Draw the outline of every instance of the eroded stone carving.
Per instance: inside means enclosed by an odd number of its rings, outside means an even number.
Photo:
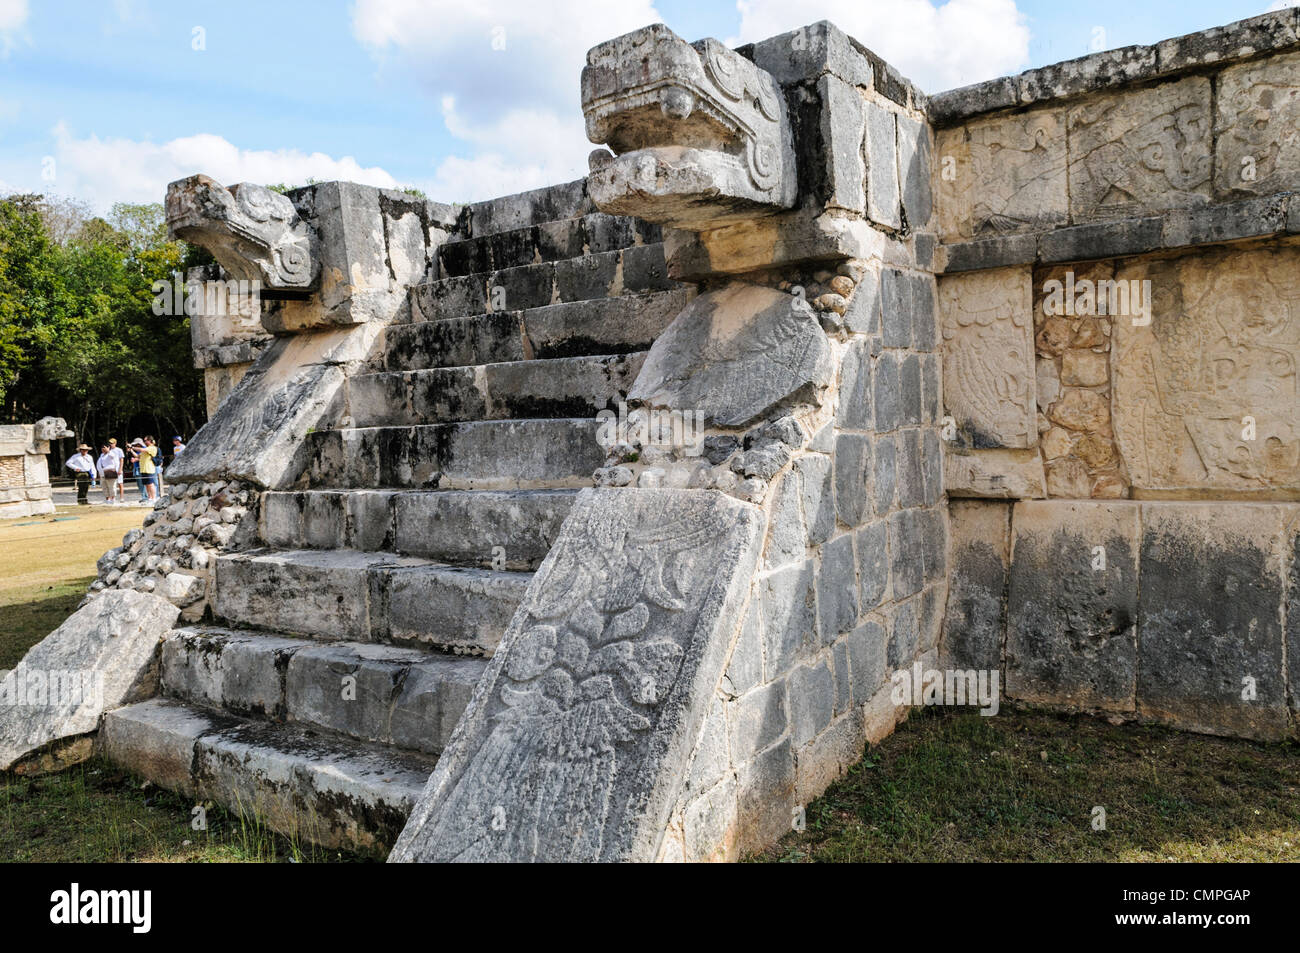
[[[1267,250],[1198,253],[1170,261],[1140,262],[1120,268],[1121,279],[1150,279],[1155,290],[1152,322],[1144,326],[1122,318],[1115,320],[1113,426],[1135,490],[1153,492],[1229,491],[1288,496],[1300,490],[1300,390],[1297,386],[1297,363],[1300,359],[1300,249],[1281,247]]]
[[[615,153],[593,152],[589,190],[600,209],[617,214],[634,214],[649,221],[700,231],[792,207],[797,191],[792,136],[781,86],[766,72],[712,38],[689,44],[660,23],[630,33],[592,48],[582,75],[582,102],[590,141],[607,144]]]
[[[945,277],[939,285],[942,310],[944,397],[946,411],[954,418],[963,444],[976,449],[1032,447],[1037,443],[1031,275],[1029,269],[1003,269]]]
[[[991,119],[939,132],[936,148],[937,160],[934,165],[939,203],[940,229],[947,240],[989,236],[1063,224],[1067,216],[1065,129],[1061,111],[1041,110],[1029,114]]]
[[[1074,108],[1069,112],[1069,188],[1072,219],[1077,222],[1134,216],[1153,211],[1202,204],[1209,200],[1211,162],[1210,81],[1202,77],[1193,77],[1169,85],[1104,97]]]
[[[727,427],[745,426],[773,410],[829,384],[831,375],[830,347],[812,308],[793,296],[766,287],[736,282],[695,298],[655,342],[628,397],[652,406],[703,412],[706,424]]]
[[[586,490],[565,523],[559,540],[537,574],[465,716],[390,859],[431,861],[510,860],[579,861],[652,859],[687,756],[684,743],[700,720],[721,667],[760,548],[762,517],[758,509],[711,491],[643,490]]]
[[[1300,182],[1300,52],[1226,69],[1219,77],[1216,106],[1216,187],[1226,192],[1237,191],[1260,194],[1296,189]]]
[[[230,275],[239,280],[260,281],[265,290],[287,292],[307,292],[315,288],[320,273],[315,235],[287,197],[257,184],[241,183],[227,189],[206,175],[195,175],[169,184],[166,200],[167,221],[170,235],[206,247]]]

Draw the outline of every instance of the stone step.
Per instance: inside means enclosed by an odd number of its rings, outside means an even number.
[[[525,571],[535,570],[558,537],[560,527],[578,492],[571,490],[465,491],[316,490],[266,493],[261,497],[260,535],[264,545],[279,549],[317,548],[322,549],[386,550],[462,565]]]
[[[597,212],[574,218],[540,223],[445,243],[438,248],[439,277],[463,276],[532,264],[578,258],[588,254],[615,251],[638,244],[654,244],[662,241],[662,231],[659,226],[629,217],[615,216]]]
[[[492,654],[523,596],[532,574],[450,566],[419,558],[382,553],[336,550],[256,550],[217,557],[213,613],[220,621],[315,638],[423,646],[471,654]]]
[[[533,489],[590,486],[593,471],[604,465],[605,451],[597,441],[600,426],[594,417],[465,422],[402,427],[354,428],[313,432],[307,438],[309,464],[301,487],[461,489]]]
[[[507,311],[392,325],[385,329],[383,365],[385,370],[399,371],[594,354],[616,354],[648,350],[657,336],[690,301],[689,288],[681,286],[668,291],[560,303],[518,311]]]
[[[194,798],[215,800],[236,813],[258,817],[270,828],[294,838],[324,845],[385,853],[401,831],[436,763],[436,757],[354,739],[308,726],[251,721],[217,713],[171,699],[157,698],[107,712],[97,741],[108,760],[161,786]]]
[[[537,224],[573,218],[597,211],[588,194],[586,178],[566,182],[469,204],[464,210],[467,226],[466,235],[482,236]]]
[[[679,285],[668,277],[662,242],[551,262],[541,262],[465,276],[448,277],[423,282],[411,287],[411,321],[429,321],[491,312],[524,310],[562,302],[616,297],[620,295],[669,290]]]
[[[633,354],[526,360],[470,366],[362,374],[347,380],[348,413],[354,427],[400,426],[447,422],[504,419],[593,416],[602,409],[617,409],[618,402],[624,400],[643,364],[645,351]]]
[[[487,663],[485,659],[363,642],[326,642],[211,627],[173,629],[165,635],[161,648],[161,683],[164,696],[242,717],[315,725],[356,739],[434,755],[442,752]]]

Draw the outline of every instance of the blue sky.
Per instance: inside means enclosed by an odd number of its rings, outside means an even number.
[[[577,85],[583,50],[597,42],[658,19],[689,40],[709,35],[733,42],[757,39],[819,19],[832,19],[931,92],[1109,48],[1158,40],[1268,11],[1272,0],[1150,3],[1058,0],[682,0],[324,0],[312,3],[150,0],[0,0],[0,194],[17,189],[75,195],[102,209],[114,201],[159,201],[169,179],[200,170],[228,182],[346,178],[386,185],[417,185],[444,202],[474,200],[580,176],[590,147],[582,131]]]

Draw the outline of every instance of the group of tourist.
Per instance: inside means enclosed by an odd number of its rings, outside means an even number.
[[[128,478],[134,478],[139,494],[139,501],[133,501],[134,505],[151,505],[161,496],[161,480],[164,469],[162,451],[152,436],[134,438],[125,449],[118,447],[116,438],[111,438],[101,445],[99,457],[92,456],[92,447],[83,443],[65,465],[73,476],[77,491],[77,504],[89,505],[89,491],[93,486],[102,485],[105,504],[126,504],[124,485]],[[173,436],[171,463],[185,450],[185,444],[180,436]]]

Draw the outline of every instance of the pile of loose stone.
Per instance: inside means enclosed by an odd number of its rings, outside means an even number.
[[[258,491],[253,487],[236,480],[174,485],[145,518],[142,527],[127,532],[121,546],[108,551],[98,561],[98,578],[90,585],[91,594],[112,588],[133,590],[157,594],[182,609],[182,618],[190,622],[202,617],[207,606],[215,557],[250,541],[255,535]]]

